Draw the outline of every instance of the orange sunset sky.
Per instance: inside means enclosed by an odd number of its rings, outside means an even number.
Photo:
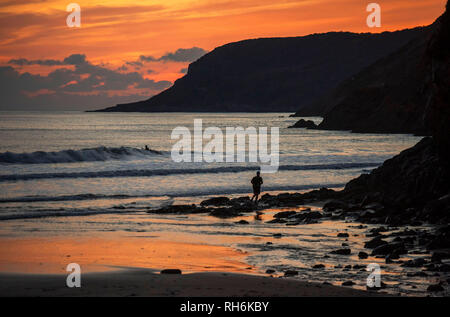
[[[206,52],[226,43],[251,38],[297,36],[332,31],[377,32],[389,31],[431,24],[444,10],[446,0],[382,0],[374,1],[352,0],[146,0],[135,1],[114,0],[0,0],[0,78],[2,93],[8,95],[1,103],[0,110],[31,109],[77,109],[82,110],[110,106],[116,103],[142,100],[168,87],[185,72],[188,64]],[[371,1],[380,4],[382,11],[382,28],[369,28],[366,24],[366,7]],[[66,6],[71,2],[77,2],[81,8],[81,28],[66,27]]]

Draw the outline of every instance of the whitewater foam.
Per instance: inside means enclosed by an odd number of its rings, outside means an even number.
[[[145,177],[190,174],[206,174],[229,173],[237,173],[249,171],[254,171],[258,166],[223,166],[222,167],[208,168],[202,168],[196,169],[192,168],[188,169],[156,169],[152,170],[144,169],[122,170],[115,170],[94,172],[42,173],[17,174],[1,175],[0,178],[0,182],[11,181],[22,181],[42,179],[56,179],[79,178],[104,178],[127,177]],[[367,163],[346,163],[324,164],[298,165],[281,165],[279,168],[280,171],[320,170],[329,170],[350,169],[376,167],[382,163],[365,162]]]
[[[18,153],[8,152],[0,153],[0,163],[17,164],[37,164],[60,163],[89,162],[126,159],[132,157],[147,157],[150,155],[160,155],[163,153],[155,150],[146,150],[128,147],[96,147],[77,150],[68,149],[56,152],[49,152],[39,151],[28,153]]]

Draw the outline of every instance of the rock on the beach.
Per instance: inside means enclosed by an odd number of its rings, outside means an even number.
[[[444,288],[439,284],[436,284],[428,286],[427,291],[430,292],[439,292],[444,291]]]
[[[356,270],[362,269],[367,267],[364,265],[356,264],[355,266],[354,264],[352,268]]]
[[[450,259],[450,252],[435,252],[432,254],[431,261],[434,262],[439,262],[443,259]]]
[[[291,215],[290,218],[293,219],[297,220],[297,221],[305,223],[309,223],[315,220],[322,218],[324,216],[318,211],[312,211],[310,212],[306,212],[296,213],[295,215]]]
[[[296,211],[284,211],[280,212],[274,215],[273,217],[279,219],[284,218],[288,218],[288,217],[296,214]]]
[[[346,281],[342,283],[342,286],[353,286],[355,283],[352,281]]]
[[[343,248],[345,249],[340,249],[329,252],[332,254],[345,255],[350,255],[351,253],[351,249],[347,248]]]
[[[215,197],[208,199],[201,202],[200,205],[203,206],[223,206],[227,205],[230,201],[231,200],[227,197]]]
[[[428,244],[427,247],[428,250],[445,249],[449,249],[450,247],[450,225],[446,225],[445,227],[442,227],[437,230],[436,235]]]
[[[276,201],[279,206],[295,206],[302,205],[304,202],[304,198],[302,194],[298,193],[281,193],[276,196]]]
[[[380,255],[387,255],[393,253],[394,251],[398,254],[404,254],[407,252],[404,247],[405,246],[401,243],[392,243],[388,244],[385,244],[377,247],[372,251],[371,255],[375,256]]]
[[[298,271],[292,270],[288,270],[284,272],[284,276],[294,276],[298,275]]]
[[[205,213],[210,212],[210,209],[208,208],[203,207],[199,207],[194,204],[190,205],[174,205],[162,207],[158,209],[155,209],[147,211],[147,213],[158,214],[186,214],[201,213]]]
[[[333,200],[330,200],[324,204],[323,209],[325,211],[334,211],[339,209],[343,210],[347,210],[349,208],[347,203],[344,202],[339,200]]]
[[[241,216],[241,212],[247,212],[252,211],[246,209],[231,207],[219,207],[217,208],[211,208],[210,215],[215,217],[222,218],[230,218],[234,217]]]
[[[425,259],[421,258],[416,258],[418,259],[409,260],[402,264],[401,266],[404,267],[420,267],[428,263],[427,262]]]
[[[320,269],[325,268],[325,265],[321,264],[317,264],[312,267],[315,269]]]
[[[382,245],[384,245],[388,243],[387,241],[383,240],[382,241],[382,236],[378,236],[373,239],[365,243],[364,247],[366,248],[373,249]]]
[[[160,274],[182,274],[182,271],[179,269],[165,269],[161,271]]]
[[[275,223],[287,223],[287,220],[282,219],[278,218],[274,218],[276,219],[273,219],[269,221],[265,222],[268,223],[272,223],[270,224]]]
[[[358,253],[358,257],[361,259],[366,259],[368,258],[368,254],[365,252],[362,251]]]
[[[293,125],[288,127],[289,128],[302,128],[313,129],[317,128],[317,125],[311,120],[307,120],[301,119],[298,121]]]

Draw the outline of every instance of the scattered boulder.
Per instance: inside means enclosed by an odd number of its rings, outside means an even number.
[[[278,218],[274,218],[276,219],[273,219],[269,221],[265,222],[268,223],[287,223],[287,220]]]
[[[410,277],[428,277],[428,276],[425,272],[421,271],[417,272],[411,272],[407,273],[407,276]]]
[[[160,274],[182,274],[182,271],[179,269],[165,269],[161,271]]]
[[[210,215],[215,217],[222,218],[229,218],[241,216],[241,214],[238,210],[234,208],[229,208],[221,207],[219,208],[212,208],[211,212],[210,210]]]
[[[245,225],[249,224],[249,222],[245,220],[241,220],[237,222],[234,223],[238,224],[242,224]]]
[[[337,237],[345,237],[345,238],[349,237],[349,234],[347,233],[338,233]]]
[[[284,276],[288,277],[290,276],[294,276],[298,275],[298,271],[292,270],[288,270],[284,272]]]
[[[307,120],[301,119],[298,121],[293,125],[288,127],[289,128],[302,128],[313,129],[317,128],[317,125],[311,120]]]
[[[201,202],[200,205],[203,206],[227,206],[230,201],[231,200],[227,197],[214,197],[209,199],[208,199]]]
[[[339,209],[343,210],[347,210],[348,209],[348,205],[344,202],[339,200],[333,200],[335,199],[331,200],[330,200],[324,204],[323,209],[323,210],[328,211],[334,211]]]
[[[426,266],[426,270],[436,272],[450,272],[450,265],[448,264],[439,264],[432,263],[424,265]]]
[[[418,259],[409,260],[405,262],[400,266],[404,267],[419,267],[423,266],[428,263],[427,262],[425,259],[421,258],[416,258]]]
[[[343,248],[345,249],[341,249],[335,250],[330,252],[330,254],[346,255],[350,255],[351,253],[351,249],[347,248]]]
[[[318,211],[313,211],[309,212],[305,212],[297,213],[289,218],[293,219],[295,218],[298,221],[305,222],[303,223],[313,220],[322,218],[324,216]]]
[[[248,196],[244,196],[242,197],[234,198],[229,201],[229,205],[230,204],[234,206],[239,205],[244,205],[252,202]]]
[[[273,217],[279,219],[284,218],[288,218],[288,217],[296,214],[296,211],[284,211],[280,212],[274,215]]]
[[[404,248],[404,245],[401,243],[392,243],[388,244],[384,244],[377,247],[372,251],[371,255],[375,256],[379,255],[383,255],[385,256],[394,252],[394,251],[398,253],[399,254],[404,254],[407,252]]]
[[[342,286],[352,286],[356,284],[352,281],[346,281],[342,283]]]
[[[432,262],[439,262],[444,259],[450,259],[450,253],[448,252],[433,252],[431,259]]]
[[[449,249],[450,247],[450,231],[444,229],[440,229],[438,232],[437,236],[431,240],[427,246],[428,251],[429,250],[444,249]]]
[[[373,239],[365,243],[364,247],[366,248],[373,249],[380,246],[387,244],[388,244],[388,242],[384,240],[382,240],[382,236],[378,236]]]
[[[321,264],[317,264],[312,267],[315,269],[321,269],[325,268],[325,265]]]
[[[202,213],[206,213],[210,212],[210,208],[199,207],[194,204],[190,205],[177,205],[165,206],[158,209],[155,209],[147,211],[147,213],[158,214],[185,214]]]
[[[358,253],[358,257],[361,259],[366,259],[368,258],[368,254],[365,252],[362,251]]]
[[[430,292],[439,292],[444,291],[444,288],[439,284],[436,284],[428,286],[427,291]]]
[[[275,270],[271,269],[267,269],[266,272],[266,274],[272,274],[276,272]]]
[[[304,198],[302,194],[298,193],[281,193],[276,196],[276,201],[278,206],[296,206],[304,204]]]

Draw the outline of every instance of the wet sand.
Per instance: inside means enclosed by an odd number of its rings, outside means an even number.
[[[105,238],[82,237],[74,238],[56,237],[47,238],[1,238],[0,244],[0,296],[190,296],[369,296],[378,294],[350,288],[304,282],[296,279],[256,275],[253,267],[249,266],[244,260],[248,253],[221,246],[163,241],[158,239],[133,237]],[[67,288],[66,281],[68,274],[66,266],[73,261],[81,266],[81,288]],[[183,275],[160,274],[161,269],[182,269]]]
[[[54,236],[46,238],[35,237],[23,238],[0,238],[0,272],[44,274],[67,274],[66,268],[69,263],[76,263],[80,265],[83,273],[92,272],[101,272],[115,270],[119,267],[150,268],[159,271],[165,269],[179,269],[185,272],[194,272],[217,271],[240,273],[249,271],[253,268],[244,262],[244,258],[248,253],[221,246],[194,243],[187,243],[167,241],[149,236],[142,237],[107,234],[100,237],[73,237],[67,238],[59,236]]]
[[[20,274],[0,273],[0,296],[129,296],[168,296],[197,297],[208,296],[215,297],[219,296],[224,297],[236,296],[267,297],[332,296],[377,296],[381,294],[348,288],[304,282],[290,279],[228,273],[207,272],[177,275],[157,274],[150,270],[138,269],[125,269],[117,271],[94,273],[88,273],[81,275],[81,288],[67,288],[66,283],[66,275],[26,274]]]

